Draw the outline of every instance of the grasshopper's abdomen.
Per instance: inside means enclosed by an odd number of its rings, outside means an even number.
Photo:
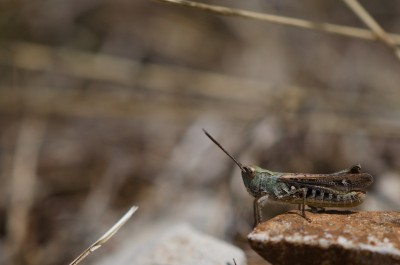
[[[286,186],[286,188],[278,190],[275,194],[278,196],[272,196],[271,199],[283,202],[294,204],[303,204],[304,201],[305,205],[321,208],[326,207],[354,207],[360,205],[365,199],[366,195],[366,191],[343,191],[337,190],[333,188],[319,187],[289,186]],[[298,192],[291,195],[290,192],[294,190],[303,192]],[[303,198],[304,192],[306,194],[305,201]]]
[[[354,191],[343,193],[331,193],[313,189],[307,189],[307,195],[305,200],[305,204],[309,206],[318,207],[354,207],[360,205],[365,199],[367,193],[360,191]],[[303,203],[303,198],[296,195],[296,198],[292,198],[295,200],[291,200],[290,203],[301,204]]]

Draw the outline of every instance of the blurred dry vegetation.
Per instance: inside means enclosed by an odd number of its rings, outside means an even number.
[[[141,207],[122,234],[86,262],[93,263],[117,253],[125,238],[135,238],[135,234],[152,227],[187,222],[198,229],[247,249],[249,265],[259,262],[247,245],[246,236],[252,226],[252,200],[243,186],[238,168],[200,131],[204,127],[244,163],[256,164],[275,171],[324,173],[335,172],[358,162],[377,179],[371,194],[362,208],[368,210],[400,210],[400,62],[391,48],[379,41],[370,41],[235,17],[223,16],[178,6],[143,0],[93,1],[19,1],[0,2],[0,264],[66,264],[95,239],[134,203]],[[210,3],[260,12],[368,29],[341,0],[317,1],[262,0],[240,1],[215,0]],[[400,2],[361,0],[362,4],[387,32],[400,33]],[[284,205],[266,204],[265,219],[291,208]]]

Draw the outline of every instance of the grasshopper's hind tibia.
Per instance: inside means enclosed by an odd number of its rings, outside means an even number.
[[[301,216],[310,222],[311,221],[310,219],[306,217],[305,210],[306,202],[307,188],[297,188],[299,189],[294,189],[292,190],[288,193],[279,197],[278,196],[279,200],[285,200],[286,198],[290,198],[294,196],[301,196],[302,200],[302,204],[298,204],[299,210],[301,210]]]
[[[300,188],[302,189],[294,190],[294,192],[299,191],[301,193],[302,193],[303,202],[304,203],[300,204],[301,208],[302,217],[306,219],[308,222],[312,222],[311,221],[310,219],[306,217],[305,210],[306,203],[304,202],[306,202],[307,188]]]

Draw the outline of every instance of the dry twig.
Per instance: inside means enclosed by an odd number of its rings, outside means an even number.
[[[396,44],[395,40],[381,27],[378,23],[368,12],[357,0],[343,0],[349,7],[360,19],[360,20],[364,22],[364,24],[368,26],[371,30],[377,37],[380,40],[384,43],[390,48],[394,50],[397,57],[400,59],[400,51]]]
[[[133,206],[120,218],[118,222],[114,224],[111,228],[96,241],[89,247],[85,250],[68,265],[76,265],[78,264],[90,254],[99,248],[104,244],[122,227],[131,217],[136,211],[138,208],[137,206]]]
[[[236,9],[220,6],[212,5],[185,0],[155,0],[155,1],[167,3],[171,4],[175,4],[198,9],[205,11],[228,16],[235,16],[252,19],[266,21],[279,24],[303,28],[305,29],[316,30],[334,34],[342,35],[350,37],[359,38],[369,40],[377,40],[377,35],[369,30],[359,28],[326,23],[319,23],[306,20],[268,14]],[[396,44],[400,44],[400,35],[391,33],[389,35]]]

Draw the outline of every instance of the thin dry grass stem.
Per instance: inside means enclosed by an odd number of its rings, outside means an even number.
[[[17,138],[15,156],[12,167],[11,180],[9,186],[9,202],[7,220],[7,247],[9,251],[11,260],[20,258],[23,252],[24,242],[27,236],[28,230],[29,213],[34,202],[36,183],[37,178],[36,174],[40,149],[42,144],[46,126],[45,120],[31,117],[25,117],[22,121]]]
[[[140,63],[131,60],[109,55],[102,53],[98,55],[77,50],[72,49],[60,48],[56,50],[44,45],[20,42],[13,42],[0,55],[0,61],[7,63],[12,61],[12,66],[19,67],[23,66],[24,69],[36,71],[40,69],[50,71],[55,70],[53,66],[62,60],[62,64],[57,65],[58,71],[62,73],[67,73],[73,76],[83,78],[89,78],[95,80],[105,80],[131,86],[135,82],[138,71],[141,67]]]
[[[90,254],[99,248],[104,244],[122,227],[131,217],[136,211],[139,208],[136,206],[132,206],[113,226],[96,241],[89,247],[86,249],[69,264],[72,265],[76,265],[80,263],[83,260]]]
[[[351,37],[369,40],[378,40],[376,34],[368,30],[354,27],[338,25],[335,24],[314,22],[306,20],[274,15],[230,8],[221,6],[212,5],[201,3],[185,0],[154,0],[160,2],[174,4],[199,9],[205,11],[228,16],[235,16],[252,19],[266,21],[274,23],[314,30]],[[400,44],[400,35],[390,33],[389,35],[396,44]]]
[[[368,26],[371,30],[377,37],[380,40],[384,43],[390,48],[393,49],[398,59],[400,59],[400,51],[395,41],[379,24],[369,13],[357,0],[343,0],[348,6],[358,17],[364,24]]]

